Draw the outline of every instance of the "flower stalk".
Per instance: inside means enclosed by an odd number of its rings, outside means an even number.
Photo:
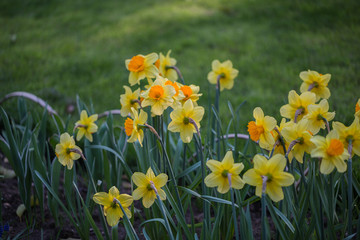
[[[348,164],[347,168],[348,186],[348,226],[348,235],[349,237],[352,233],[352,207],[353,201],[352,182],[352,141],[351,139],[349,140],[348,151],[350,156],[347,163]]]

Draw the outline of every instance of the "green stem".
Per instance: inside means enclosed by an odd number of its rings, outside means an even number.
[[[120,207],[122,212],[123,212],[123,215],[126,220],[126,221],[130,227],[131,230],[136,240],[139,240],[139,238],[136,233],[136,232],[131,223],[120,201],[116,198],[112,199],[117,202]]]
[[[170,239],[174,240],[174,237],[169,224],[167,217],[165,213],[163,204],[157,192],[156,190],[156,193],[157,199],[159,206],[159,207],[163,216],[165,222],[165,226],[170,236]]]
[[[352,183],[352,156],[351,158],[352,152],[352,142],[350,139],[349,143],[349,147],[348,148],[350,156],[348,162],[347,176],[348,178],[348,218],[348,236],[352,234],[352,204],[353,200]]]
[[[261,239],[267,239],[266,224],[266,203],[265,199],[266,195],[263,191],[261,199]]]
[[[232,213],[234,222],[235,230],[235,236],[236,240],[239,240],[239,233],[237,220],[237,216],[235,207],[234,198],[234,192],[232,187],[230,187],[231,194],[232,208]]]

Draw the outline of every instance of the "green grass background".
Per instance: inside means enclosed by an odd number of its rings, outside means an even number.
[[[292,88],[299,92],[301,81],[298,76],[301,71],[310,69],[325,73],[331,73],[332,77],[329,85],[332,95],[329,101],[332,110],[336,110],[336,119],[348,123],[353,120],[354,106],[360,95],[360,0],[299,0],[295,1],[283,0],[192,0],[185,1],[135,0],[109,1],[78,0],[52,1],[28,0],[2,0],[0,4],[0,98],[12,91],[28,91],[45,99],[59,112],[65,115],[65,103],[75,102],[77,93],[86,103],[92,100],[95,110],[99,112],[120,107],[118,96],[124,92],[123,85],[128,84],[128,74],[123,61],[139,53],[161,52],[165,53],[172,48],[172,57],[176,58],[187,83],[200,85],[203,95],[199,104],[207,106],[208,97],[214,98],[214,86],[210,86],[207,80],[207,74],[211,69],[211,63],[213,59],[225,60],[230,59],[239,71],[235,86],[231,91],[223,91],[221,97],[221,115],[225,118],[230,115],[226,103],[229,99],[235,106],[246,100],[247,102],[241,112],[241,124],[245,131],[246,121],[252,118],[252,109],[257,106],[261,106],[267,115],[273,115],[280,121],[279,108],[287,102],[287,94]],[[13,100],[3,104],[4,107],[11,108]]]

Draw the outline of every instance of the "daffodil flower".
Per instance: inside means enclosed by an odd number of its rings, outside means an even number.
[[[185,97],[181,99],[181,103],[184,104],[187,100],[191,99],[192,103],[193,101],[194,106],[197,106],[197,101],[198,101],[200,96],[203,94],[199,93],[200,88],[201,87],[190,84],[192,85],[181,85],[180,90],[183,94],[184,96]]]
[[[242,189],[244,185],[244,182],[239,175],[241,171],[242,171],[244,167],[243,163],[234,163],[232,151],[228,151],[222,161],[210,160],[206,162],[207,167],[212,171],[205,179],[204,181],[207,187],[217,187],[217,191],[223,194],[229,191],[230,187],[237,189]]]
[[[355,154],[359,156],[360,156],[360,120],[359,118],[355,118],[352,124],[348,127],[347,127],[343,124],[339,122],[333,122],[332,127],[333,125],[333,129],[337,132],[339,136],[339,140],[343,143],[345,148],[349,150],[349,145],[351,141],[350,153],[352,157]]]
[[[125,131],[126,135],[130,137],[127,141],[128,142],[133,143],[131,142],[139,141],[139,142],[142,147],[142,142],[144,137],[143,126],[146,123],[148,115],[141,108],[140,113],[140,114],[133,108],[131,108],[132,114],[134,118],[135,119],[132,119],[128,117],[125,121],[124,125],[125,127]]]
[[[73,165],[73,161],[78,159],[81,157],[82,153],[81,149],[77,146],[75,144],[74,138],[67,133],[65,133],[60,136],[60,143],[56,145],[55,152],[57,157],[59,161],[63,166],[67,166],[68,170],[72,169]]]
[[[127,59],[125,62],[126,68],[130,71],[129,78],[129,82],[131,86],[135,85],[140,83],[140,80],[144,79],[145,77],[149,79],[154,78],[158,74],[158,70],[154,64],[157,60],[158,58],[158,54],[154,53],[152,53],[145,56],[140,54],[135,56],[130,59]]]
[[[94,114],[89,117],[88,116],[87,112],[84,110],[83,109],[80,116],[80,120],[75,123],[75,130],[77,127],[78,131],[76,138],[77,141],[80,141],[85,134],[85,137],[91,142],[93,141],[93,137],[92,134],[98,131],[98,127],[95,123],[95,122],[98,118],[98,114]]]
[[[117,225],[119,221],[124,215],[117,201],[119,201],[123,208],[128,218],[131,218],[131,212],[129,208],[133,202],[133,197],[127,194],[120,194],[119,190],[114,186],[109,189],[109,193],[103,192],[96,193],[93,197],[93,200],[98,204],[100,204],[104,206],[104,214],[106,217],[107,223],[112,227]]]
[[[181,102],[185,97],[183,93],[180,89],[180,84],[176,82],[173,82],[169,80],[168,79],[165,83],[165,85],[168,85],[173,86],[174,90],[175,88],[175,94],[173,96],[174,101],[172,105],[170,106],[173,108],[175,108],[183,104]]]
[[[252,140],[256,142],[259,141],[259,143],[260,147],[265,149],[270,150],[272,149],[275,143],[275,141],[271,133],[271,131],[275,128],[276,124],[276,122],[275,118],[268,116],[264,116],[264,113],[260,107],[258,107],[253,110],[253,116],[255,120],[248,123],[248,131]]]
[[[294,183],[294,178],[291,174],[284,171],[286,164],[286,158],[282,155],[278,154],[267,160],[264,156],[256,155],[253,160],[254,164],[254,168],[247,171],[243,176],[244,181],[248,184],[256,187],[255,194],[261,198],[263,190],[274,202],[278,202],[284,198],[282,187],[289,186]]]
[[[202,120],[204,113],[204,108],[199,106],[194,107],[193,103],[190,99],[185,102],[185,104],[174,109],[170,114],[171,121],[168,127],[169,131],[176,132],[180,132],[180,137],[184,143],[189,143],[193,137],[193,133],[196,133],[199,128],[200,130],[200,121]]]
[[[335,112],[328,112],[329,108],[328,100],[324,99],[322,100],[321,100],[319,104],[312,104],[308,106],[308,113],[304,118],[308,120],[309,122],[308,130],[312,132],[314,135],[318,133],[320,129],[324,129],[326,124],[328,127],[328,122],[332,120],[335,116]]]
[[[284,128],[281,132],[286,141],[290,143],[289,149],[287,151],[291,150],[291,153],[292,151],[294,157],[298,162],[303,163],[303,157],[305,152],[310,154],[311,150],[314,148],[314,144],[310,141],[312,137],[311,131],[310,133],[308,129],[309,124],[308,120],[304,119],[303,119],[297,123],[291,122],[285,127]],[[292,160],[290,157],[289,159],[290,163]]]
[[[158,61],[159,61],[158,66],[159,72],[161,76],[175,82],[178,78],[177,72],[174,69],[170,68],[176,65],[176,59],[170,57],[171,51],[170,49],[165,56],[161,53],[160,52],[160,57]],[[156,63],[155,65],[157,65]]]
[[[316,99],[316,95],[314,93],[310,92],[305,92],[300,95],[300,96],[293,90],[292,89],[289,93],[288,98],[289,104],[284,105],[280,108],[280,112],[281,116],[289,119],[295,122],[297,122],[303,118],[308,112],[308,107],[310,104],[314,104]]]
[[[132,114],[131,108],[134,108],[136,111],[139,107],[140,109],[140,102],[139,98],[140,94],[140,88],[136,90],[133,93],[132,91],[128,86],[124,86],[125,92],[124,94],[120,95],[120,102],[121,106],[120,113],[122,117],[126,117],[128,114]]]
[[[307,70],[309,71],[304,71],[300,73],[300,77],[303,81],[300,88],[300,92],[303,93],[309,91],[310,91],[316,94],[316,101],[320,100],[320,98],[328,99],[331,96],[330,91],[328,87],[327,87],[329,82],[331,78],[331,74],[326,74],[324,75],[319,73],[315,71]]]
[[[225,89],[230,89],[232,88],[234,84],[234,80],[237,76],[238,74],[238,70],[233,68],[233,63],[229,60],[228,60],[222,63],[218,60],[214,60],[212,63],[212,70],[208,75],[208,79],[211,84],[218,84],[219,82],[220,87],[220,91],[222,91]]]
[[[142,107],[151,106],[151,110],[152,114],[157,115],[162,115],[165,109],[172,105],[174,101],[173,96],[174,96],[176,92],[173,86],[164,84],[167,80],[163,78],[159,76],[157,78],[151,86],[144,92],[140,95],[145,99],[142,102]]]
[[[324,174],[330,174],[336,166],[338,172],[342,173],[346,171],[347,166],[344,160],[348,159],[350,156],[342,141],[340,141],[338,132],[333,129],[326,137],[318,136],[313,137],[311,140],[315,145],[315,148],[311,152],[311,156],[314,158],[321,158],[320,172]]]
[[[165,192],[161,188],[167,183],[168,177],[166,174],[162,173],[156,176],[151,168],[149,168],[146,175],[140,172],[135,172],[132,177],[132,180],[137,187],[132,194],[134,200],[138,200],[142,198],[142,202],[145,208],[149,208],[154,202],[156,198],[157,193],[162,201],[166,200],[166,196]]]
[[[285,127],[290,124],[292,123],[290,122],[286,122],[286,120],[287,119],[283,118],[279,126],[276,126],[271,132],[275,141],[273,155],[278,154],[286,155],[286,151],[289,147],[289,142],[286,141],[284,137],[280,137],[283,135],[281,133],[284,128]],[[293,157],[293,155],[291,151],[288,157],[290,158],[288,159],[292,159]]]

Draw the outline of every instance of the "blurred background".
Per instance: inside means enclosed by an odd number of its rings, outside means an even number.
[[[300,93],[300,72],[309,69],[333,75],[329,84],[332,95],[329,101],[331,110],[337,113],[335,119],[350,124],[353,119],[355,104],[360,95],[360,1],[356,0],[274,0],[270,1],[262,0],[126,0],[119,1],[113,0],[102,1],[86,0],[43,1],[36,0],[0,0],[0,98],[13,91],[28,91],[44,99],[63,116],[67,116],[66,107],[75,103],[77,93],[87,103],[92,102],[96,112],[120,108],[119,96],[124,93],[123,85],[128,85],[128,72],[125,67],[125,60],[137,54],[164,53],[171,49],[171,57],[177,58],[177,65],[183,73],[186,83],[199,85],[203,95],[199,103],[207,109],[209,97],[213,101],[216,89],[207,81],[207,75],[211,68],[211,62],[215,59],[222,61],[230,59],[239,71],[234,88],[221,93],[221,117],[230,116],[227,106],[228,99],[235,107],[246,100],[241,112],[242,125],[245,132],[247,120],[252,119],[252,109],[257,106],[262,107],[266,115],[273,115],[280,121],[279,107],[287,103],[288,92],[293,89]],[[9,100],[1,105],[9,112],[16,100]]]

